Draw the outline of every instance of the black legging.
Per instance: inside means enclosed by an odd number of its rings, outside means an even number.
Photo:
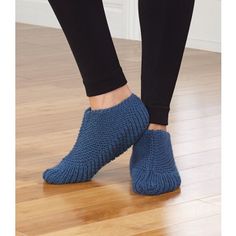
[[[168,125],[168,118],[169,108],[179,71],[191,20],[194,4],[194,0],[139,0],[139,14],[142,38],[142,64],[141,87],[141,97],[149,112],[150,116],[150,123]],[[121,87],[127,83],[126,79],[121,69],[115,49],[112,40],[106,19],[102,0],[49,0],[49,1],[62,28],[68,41],[82,76],[86,91],[87,96],[93,96],[105,93]]]

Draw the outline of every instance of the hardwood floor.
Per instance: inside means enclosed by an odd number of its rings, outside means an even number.
[[[74,235],[119,236],[137,235],[188,236],[215,236],[220,235],[220,54],[204,51],[186,49],[179,77],[171,106],[169,131],[171,132],[174,152],[182,178],[182,185],[181,190],[159,196],[142,196],[132,193],[130,186],[130,179],[128,166],[131,149],[113,162],[103,168],[91,182],[61,186],[49,185],[43,182],[41,175],[43,170],[57,163],[70,149],[73,144],[78,131],[84,110],[88,105],[79,73],[71,52],[61,30],[23,24],[17,24],[16,56],[17,82],[17,99],[16,103],[17,121],[17,178],[16,185],[17,235],[35,235],[70,236]],[[116,39],[115,43],[122,66],[133,91],[140,95],[140,42]]]

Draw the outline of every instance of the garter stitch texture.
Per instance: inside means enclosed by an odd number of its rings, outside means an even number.
[[[57,165],[54,168],[48,169],[43,173],[43,177],[46,182],[53,184],[60,184],[84,182],[90,180],[98,171],[101,168],[124,152],[140,138],[147,127],[149,122],[149,115],[144,105],[136,95],[133,94],[117,105],[110,108],[97,110],[91,110],[91,108],[86,109],[84,115],[81,127],[76,142],[74,146],[67,156]]]
[[[173,155],[172,147],[171,143],[170,134],[167,132],[159,130],[146,130],[142,137],[138,141],[133,147],[133,151],[131,156],[130,165],[130,172],[131,174],[133,191],[140,194],[147,195],[158,195],[164,193],[173,191],[179,187],[181,183],[180,176],[177,169]]]

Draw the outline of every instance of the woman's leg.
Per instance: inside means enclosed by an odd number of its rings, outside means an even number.
[[[141,97],[149,112],[150,118],[149,130],[146,130],[143,136],[134,146],[131,161],[131,173],[134,191],[143,194],[160,194],[166,192],[172,191],[180,185],[180,177],[174,161],[170,137],[169,133],[165,132],[168,121],[168,115],[172,96],[178,75],[185,46],[191,20],[194,4],[194,0],[139,0],[139,11],[142,40],[142,64],[141,87]]]
[[[81,128],[74,147],[58,165],[44,172],[43,177],[48,183],[60,184],[86,181],[91,179],[96,173],[103,166],[125,151],[140,137],[148,125],[148,113],[145,107],[139,98],[132,94],[126,84],[127,82],[120,66],[108,27],[104,11],[102,0],[49,0],[52,7],[64,32],[72,51],[81,73],[87,94],[89,98],[91,108],[88,108],[85,112]]]
[[[183,54],[188,33],[194,5],[194,0],[139,0],[139,11],[142,40],[142,64],[141,87],[141,94],[142,100],[148,109],[150,116],[150,123],[164,125],[168,125],[168,115],[172,96],[178,75]]]
[[[86,0],[48,0],[63,30],[74,56],[81,73],[85,87],[87,96],[94,96],[106,93],[125,85],[127,82],[120,66],[112,40],[106,19],[104,10],[102,0],[84,1]]]
[[[86,0],[48,0],[63,30],[74,56],[81,73],[87,96],[89,97],[91,107],[95,109],[105,108],[116,104],[131,94],[127,86],[127,82],[119,63],[109,30],[103,6],[102,0],[84,1]]]

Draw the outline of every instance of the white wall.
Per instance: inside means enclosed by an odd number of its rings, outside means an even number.
[[[189,38],[187,46],[195,48],[203,49],[212,51],[221,52],[221,0],[195,0],[195,4],[193,17],[190,29]]]
[[[193,18],[187,43],[187,47],[220,52],[221,32],[220,26],[221,18],[221,0],[195,0],[195,5]],[[140,39],[140,33],[137,6],[137,0],[104,0],[104,4],[109,25],[113,37],[133,39]],[[19,22],[55,27],[60,27],[47,0],[16,0],[16,21]]]
[[[16,21],[26,23],[46,26],[59,28],[60,27],[54,14],[47,0],[16,0]],[[129,32],[128,33],[129,27],[128,25],[130,20],[129,19],[130,15],[129,12],[130,8],[129,6],[132,1],[126,0],[103,0],[106,12],[107,17],[110,27],[111,32],[114,37],[124,38],[128,38]],[[87,1],[92,1],[90,0],[84,0]]]

